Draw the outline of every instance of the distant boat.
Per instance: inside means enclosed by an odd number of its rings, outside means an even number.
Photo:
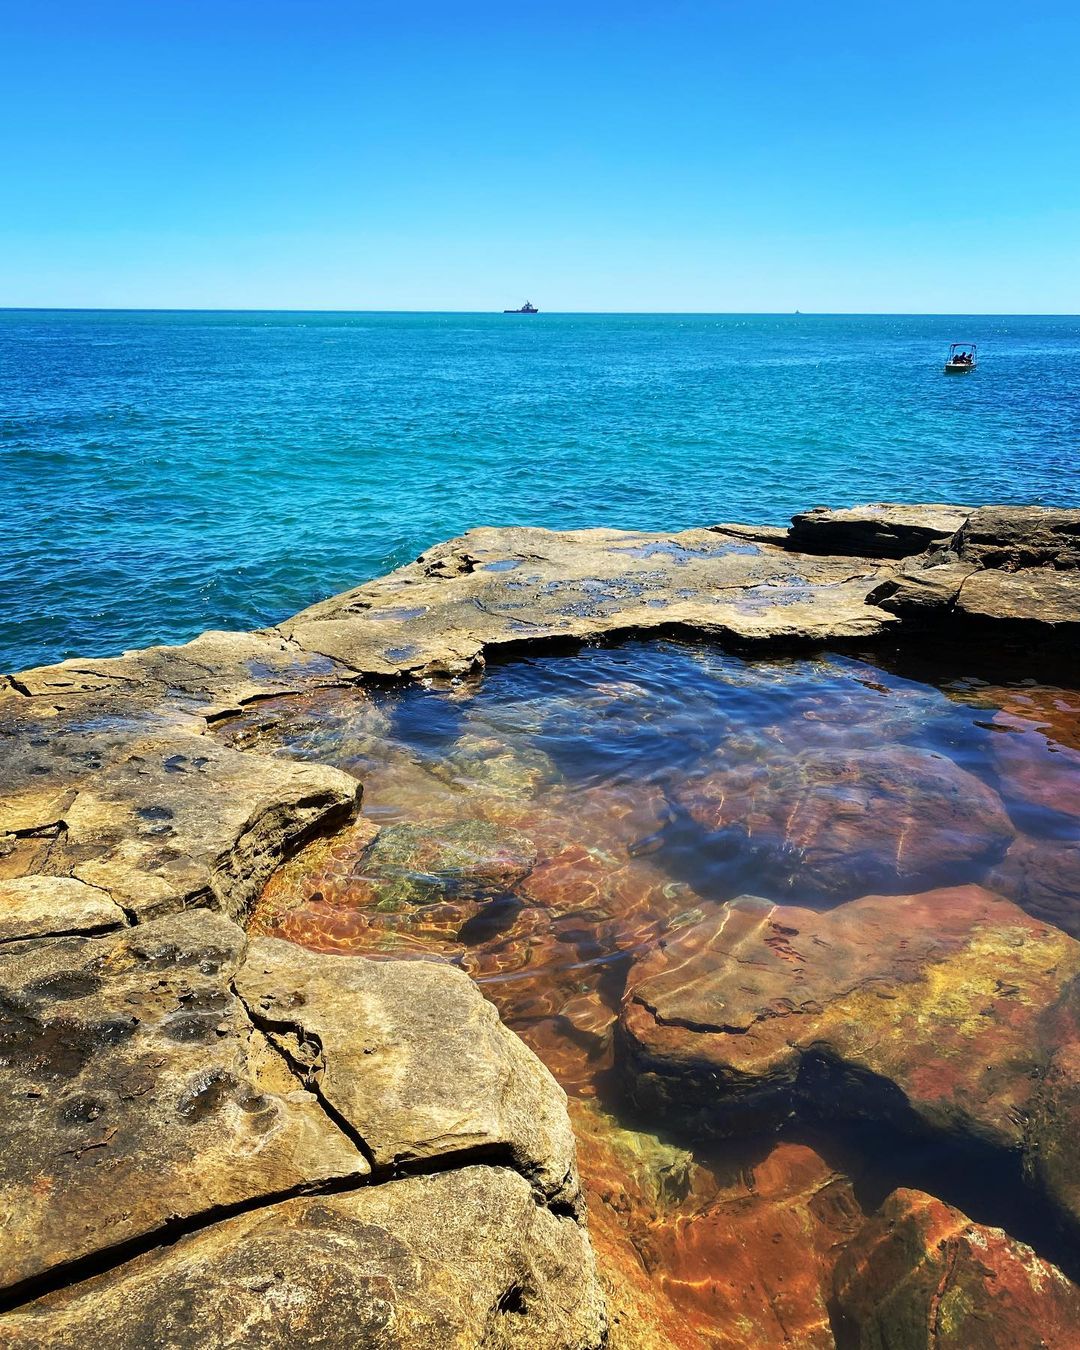
[[[976,343],[953,343],[950,347],[949,356],[944,366],[944,374],[968,374],[976,368]]]
[[[525,301],[521,307],[516,309],[507,309],[502,312],[505,314],[535,314],[539,312],[537,307],[533,306],[530,301]]]

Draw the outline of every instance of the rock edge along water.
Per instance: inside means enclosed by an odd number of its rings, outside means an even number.
[[[398,963],[372,971],[263,940],[248,945],[241,926],[255,896],[279,863],[311,836],[349,821],[359,808],[361,785],[341,771],[223,747],[205,733],[216,720],[261,698],[328,685],[474,671],[491,655],[634,633],[695,632],[749,649],[867,643],[882,636],[918,642],[943,625],[1060,648],[1074,642],[1080,617],[1080,512],[875,506],[799,517],[791,533],[726,525],[672,534],[482,528],[430,550],[415,563],[258,633],[209,633],[179,648],[151,648],[108,660],[73,660],[8,677],[0,694],[6,796],[0,807],[0,992],[4,998],[0,1066],[10,1091],[4,1268],[15,1343],[74,1340],[127,1289],[145,1289],[155,1323],[175,1322],[178,1345],[205,1261],[220,1240],[256,1283],[262,1253],[288,1242],[300,1196],[319,1191],[328,1243],[344,1252],[373,1205],[383,1262],[359,1294],[296,1258],[277,1288],[256,1289],[237,1316],[247,1345],[319,1338],[318,1304],[344,1294],[361,1299],[371,1344],[593,1346],[604,1338],[603,1308],[586,1242],[563,1094],[460,974]],[[477,1282],[465,1257],[442,1266],[419,1236],[404,1181],[428,1177],[424,1203],[447,1235],[474,1222],[476,1188],[496,1187],[511,1214],[522,1184],[546,1219],[464,1318],[453,1289]],[[359,1052],[335,984],[349,968],[366,1012]],[[468,1072],[454,1063],[454,1037],[431,1038],[463,1018],[477,1020]],[[135,1318],[121,1343],[139,1344],[149,1325]],[[175,1270],[158,1254],[180,1234]]]

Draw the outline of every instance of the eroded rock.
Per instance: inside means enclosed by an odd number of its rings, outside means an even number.
[[[496,1010],[463,973],[440,963],[392,962],[314,954],[274,938],[255,939],[234,984],[253,1016],[337,1113],[359,1133],[377,1168],[391,1170],[429,1160],[479,1156],[510,1160],[548,1199],[574,1206],[578,1196],[573,1137],[566,1114],[565,1094],[541,1063],[500,1021]]]
[[[108,892],[126,909],[143,918],[197,903],[219,906],[230,916],[242,916],[284,854],[316,828],[345,820],[358,804],[360,785],[351,777],[335,769],[233,751],[206,736],[173,737],[130,743],[126,756],[78,792],[65,814],[67,828],[54,856],[54,866]]]
[[[5,1106],[0,1122],[0,1270],[5,1288],[201,1214],[330,1180],[367,1175],[369,1164],[251,1023],[229,984],[245,947],[241,930],[219,915],[199,910],[95,938],[69,937],[12,945],[0,954],[0,1074]]]
[[[537,1204],[528,1183],[506,1168],[475,1166],[363,1188],[347,1194],[304,1197],[232,1218],[0,1318],[0,1340],[12,1350],[43,1346],[82,1348],[106,1339],[117,1350],[186,1350],[193,1345],[267,1350],[305,1345],[378,1350],[595,1350],[603,1340],[604,1312],[587,1237],[580,1225]]]
[[[1050,568],[1072,570],[1080,567],[1080,511],[1030,506],[986,506],[972,511],[958,531],[954,546],[962,560],[975,563],[979,568],[1012,571],[1028,568]]]
[[[843,554],[864,557],[897,559],[921,553],[952,538],[970,516],[972,508],[945,504],[921,504],[871,503],[844,509],[817,508],[794,516],[789,534],[789,547],[815,554]]]

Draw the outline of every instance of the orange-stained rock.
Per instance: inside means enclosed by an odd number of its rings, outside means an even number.
[[[980,701],[999,710],[993,718],[995,725],[1021,730],[1036,729],[1042,734],[1051,749],[1062,747],[1080,751],[1080,691],[1046,686],[1019,686],[979,688]]]
[[[706,833],[702,844],[752,863],[758,884],[773,892],[841,901],[872,890],[893,891],[976,878],[981,865],[1002,856],[1015,832],[996,794],[988,786],[940,754],[898,746],[887,749],[811,752],[773,762],[717,772],[690,780],[673,794],[677,805]]]
[[[620,1025],[621,1068],[640,1101],[722,1135],[777,1123],[791,1113],[876,1119],[910,1130],[937,1132],[1020,1156],[1073,1224],[1080,1222],[1080,1188],[1069,1142],[1080,1120],[1080,1041],[1076,992],[1080,983],[1080,943],[977,886],[899,897],[871,896],[824,913],[744,897],[661,945],[632,971]],[[1052,1099],[1043,1080],[1056,1083]]]
[[[838,1343],[853,1350],[930,1347],[934,1350],[1074,1350],[1080,1343],[1080,1291],[1061,1271],[1000,1230],[972,1223],[963,1213],[920,1191],[899,1190],[891,1194],[841,1258],[836,1271]]]
[[[722,1179],[687,1154],[648,1133],[622,1128],[597,1107],[571,1103],[582,1178],[588,1202],[590,1233],[608,1298],[613,1350],[651,1350],[665,1346],[739,1350],[744,1347],[787,1346],[805,1350],[833,1350],[827,1306],[836,1259],[864,1221],[850,1183],[807,1146],[782,1142],[759,1162],[734,1168]]]

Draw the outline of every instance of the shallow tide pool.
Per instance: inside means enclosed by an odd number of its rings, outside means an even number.
[[[364,815],[350,828],[310,843],[271,878],[251,918],[251,929],[325,952],[448,961],[468,972],[569,1093],[593,1234],[625,1345],[731,1346],[757,1344],[834,1345],[833,1266],[869,1211],[897,1186],[918,1186],[1011,1233],[1067,1267],[1069,1246],[1050,1207],[1032,1201],[1023,1169],[954,1130],[908,1132],[870,1110],[831,1111],[827,1094],[810,1110],[805,1094],[774,1114],[728,1127],[721,1100],[703,1130],[701,1109],[662,1107],[635,1088],[638,1065],[616,1023],[627,987],[655,954],[688,944],[701,971],[694,933],[724,917],[759,913],[745,897],[827,915],[877,895],[896,923],[923,904],[953,906],[961,924],[968,904],[1014,905],[1056,943],[1080,932],[1080,693],[1024,680],[999,684],[965,676],[914,679],[864,659],[841,655],[749,662],[706,645],[659,642],[586,649],[493,667],[479,680],[371,694],[337,688],[260,703],[221,728],[230,742],[340,766],[364,781]],[[1015,1023],[1005,983],[994,1015]],[[917,932],[898,937],[898,971]]]

